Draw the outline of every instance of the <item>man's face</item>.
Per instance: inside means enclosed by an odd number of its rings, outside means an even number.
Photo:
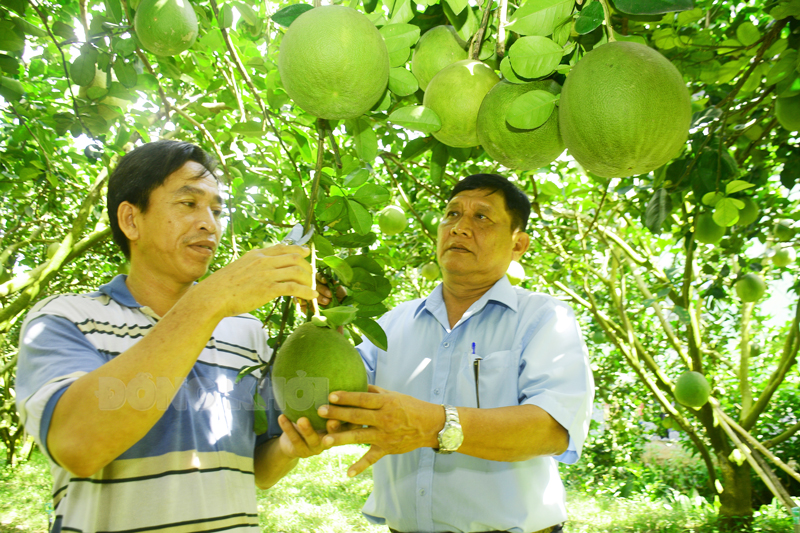
[[[495,282],[505,274],[511,261],[516,260],[526,251],[528,244],[527,233],[511,229],[511,217],[506,208],[505,200],[501,192],[490,193],[488,189],[476,189],[460,192],[450,200],[445,211],[445,215],[438,229],[437,258],[446,280],[465,281],[479,286]]]
[[[170,175],[163,184],[151,193],[147,212],[143,213],[134,208],[135,234],[130,237],[132,259],[156,275],[182,283],[191,283],[205,274],[218,246],[221,230],[220,217],[222,213],[222,202],[216,180],[201,164],[189,160],[185,165]]]

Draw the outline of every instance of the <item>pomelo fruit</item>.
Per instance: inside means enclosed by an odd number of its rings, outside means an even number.
[[[519,262],[515,261],[511,261],[507,270],[506,275],[512,285],[519,285],[526,277],[526,273],[524,268]]]
[[[190,48],[198,36],[198,22],[193,8],[189,0],[142,0],[136,11],[134,19],[134,29],[144,48],[153,53],[160,56],[172,56],[180,53]]]
[[[562,153],[565,147],[559,131],[557,105],[553,110],[550,116],[544,124],[534,129],[522,130],[509,125],[505,117],[510,106],[521,95],[534,90],[543,90],[555,94],[560,94],[561,86],[551,80],[538,81],[522,84],[516,84],[503,80],[494,86],[483,99],[477,118],[477,133],[480,144],[493,159],[511,169],[528,170],[539,168],[550,163]]]
[[[757,221],[759,214],[759,208],[755,201],[749,197],[744,197],[739,199],[744,203],[744,207],[739,210],[739,219],[736,225],[743,226],[747,226]]]
[[[687,140],[692,113],[690,96],[682,76],[669,60],[653,49],[639,43],[618,41],[603,45],[586,54],[569,72],[561,94],[559,114],[560,133],[569,152],[585,169],[605,178],[624,177],[647,173],[661,166],[677,155]]]
[[[378,223],[382,233],[385,235],[390,236],[400,233],[407,227],[407,219],[403,210],[396,206],[388,206],[381,211],[378,216]]]
[[[479,143],[476,130],[478,113],[483,99],[490,89],[499,82],[499,78],[489,66],[479,61],[467,59],[452,64],[441,70],[429,83],[423,99],[423,104],[437,113],[441,121],[443,127],[432,135],[442,143],[455,148],[465,148],[475,146]]]
[[[662,427],[666,429],[670,429],[674,428],[675,424],[673,419],[669,416],[666,416],[662,421],[661,423]]]
[[[418,81],[420,88],[424,91],[432,78],[445,67],[455,62],[466,59],[468,55],[466,49],[467,43],[459,37],[453,26],[441,25],[432,28],[424,33],[420,38],[414,49],[411,64],[411,71]]]
[[[720,226],[716,224],[711,213],[704,213],[698,216],[695,232],[695,240],[702,243],[709,244],[715,244],[719,242],[725,234],[726,228]]]
[[[386,45],[379,31],[367,17],[354,9],[344,6],[328,5],[314,8],[305,12],[292,22],[281,42],[278,61],[278,67],[283,86],[287,93],[298,106],[309,113],[320,118],[337,120],[357,117],[371,109],[383,95],[388,83],[390,63]]]
[[[735,282],[735,290],[740,299],[744,302],[749,303],[755,302],[761,299],[766,290],[766,284],[761,277],[753,273],[748,273]]]
[[[428,281],[432,281],[438,278],[440,273],[440,270],[438,266],[435,262],[430,262],[422,266],[420,270],[420,275]]]
[[[684,405],[698,409],[704,405],[708,400],[711,389],[710,385],[702,373],[691,371],[684,372],[677,380],[674,391],[674,395],[678,402]]]
[[[796,231],[792,226],[792,221],[783,219],[776,222],[774,226],[774,234],[777,240],[781,242],[787,242],[791,240],[795,235]]]
[[[800,130],[800,93],[794,96],[783,98],[777,98],[775,104],[775,115],[780,125],[788,131],[796,131]]]
[[[316,431],[325,430],[326,420],[317,415],[317,410],[320,406],[328,404],[328,394],[335,391],[366,392],[368,385],[367,374],[362,359],[354,347],[345,337],[329,327],[319,327],[308,321],[296,329],[288,336],[278,351],[272,367],[272,381],[275,398],[283,413],[294,422],[303,417],[307,417]]]
[[[778,267],[785,267],[794,262],[796,258],[796,251],[792,248],[788,247],[786,248],[782,248],[776,251],[772,258],[773,264]]]
[[[113,121],[121,115],[115,111],[109,106],[119,107],[124,114],[131,102],[123,99],[111,96],[106,96],[100,99],[96,107],[97,111],[106,121]],[[93,87],[98,87],[102,89],[107,89],[107,73],[97,68],[95,76],[89,86],[79,86],[78,95],[82,98],[89,99],[88,90]],[[116,81],[113,75],[112,73],[112,81]]]
[[[425,227],[432,235],[436,236],[438,232],[438,228],[440,221],[441,215],[434,211],[429,211],[422,215],[422,222]]]

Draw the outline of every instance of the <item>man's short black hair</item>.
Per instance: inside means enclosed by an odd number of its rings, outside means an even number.
[[[498,174],[474,174],[465,178],[454,186],[448,201],[464,190],[489,189],[490,194],[500,191],[504,197],[506,208],[511,217],[512,230],[518,229],[522,231],[526,229],[531,209],[531,203],[526,194],[513,183]]]
[[[196,145],[187,142],[168,140],[162,140],[148,143],[134,149],[123,157],[109,178],[107,200],[107,206],[113,238],[126,257],[130,260],[130,248],[128,239],[120,229],[117,213],[119,205],[126,201],[137,207],[143,212],[148,211],[150,194],[165,182],[168,177],[189,161],[198,162],[214,177],[215,162],[206,152]],[[196,177],[202,177],[205,172]]]

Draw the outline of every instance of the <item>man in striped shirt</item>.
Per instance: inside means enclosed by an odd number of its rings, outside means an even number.
[[[254,487],[269,488],[294,467],[299,458],[321,453],[321,438],[304,418],[295,425],[274,410],[268,381],[256,372],[235,383],[239,368],[270,359],[271,351],[260,322],[248,313],[283,295],[309,300],[318,295],[311,287],[311,270],[304,247],[279,245],[252,251],[196,284],[206,273],[221,237],[222,202],[210,157],[197,146],[177,141],[160,141],[143,145],[123,157],[108,181],[108,211],[114,239],[130,262],[130,275],[118,277],[92,294],[56,296],[38,303],[29,313],[22,328],[16,388],[20,419],[50,461],[54,485],[55,520],[50,531],[157,531],[162,532],[259,531]],[[267,403],[269,431],[257,437],[254,430],[253,394],[258,386]]]

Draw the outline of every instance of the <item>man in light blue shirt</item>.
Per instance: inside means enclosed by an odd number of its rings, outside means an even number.
[[[372,523],[387,524],[393,532],[461,532],[508,531],[516,533],[552,532],[567,518],[564,491],[556,462],[576,463],[588,430],[594,392],[594,385],[585,345],[571,307],[552,297],[511,286],[505,274],[511,261],[519,259],[528,248],[529,236],[524,232],[531,206],[525,194],[503,177],[490,174],[468,176],[454,188],[438,231],[437,257],[444,280],[427,298],[406,302],[383,317],[380,322],[388,336],[388,352],[366,342],[359,347],[373,383],[368,393],[332,392],[329,405],[320,408],[319,415],[356,425],[322,439],[325,447],[350,443],[370,443],[370,450],[347,471],[353,477],[373,464],[374,490],[362,511]]]

